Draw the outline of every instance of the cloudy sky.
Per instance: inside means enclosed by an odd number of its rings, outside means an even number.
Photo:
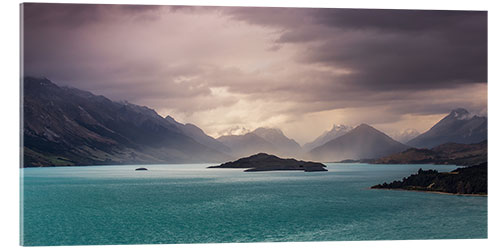
[[[188,7],[111,5],[24,4],[24,74],[32,76],[45,76],[58,84],[76,87],[117,100],[124,100],[153,108],[162,116],[170,115],[179,121],[193,123],[214,137],[231,133],[240,133],[263,126],[281,128],[285,134],[301,143],[310,141],[335,124],[357,125],[365,122],[389,134],[410,128],[424,132],[452,109],[462,107],[476,114],[487,115],[487,12],[467,11],[438,11],[292,8],[206,7]]]

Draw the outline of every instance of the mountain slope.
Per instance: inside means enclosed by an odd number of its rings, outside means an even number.
[[[210,148],[218,150],[219,152],[230,153],[230,148],[225,145],[217,140],[209,136],[203,132],[203,130],[191,123],[184,124],[177,122],[172,116],[168,116],[164,119],[178,128],[186,135],[187,135],[199,143]]]
[[[231,155],[235,157],[241,157],[261,153],[265,153],[274,154],[283,157],[295,157],[302,153],[302,149],[296,141],[285,136],[281,130],[276,128],[258,128],[253,131],[242,135],[234,135],[222,136],[216,139],[230,148]]]
[[[487,161],[487,141],[482,141],[484,142],[473,144],[468,144],[448,143],[437,146],[431,149],[423,149],[411,148],[402,152],[383,157],[374,161],[373,163],[380,164],[430,164],[428,163],[437,164],[449,164],[465,166],[469,166],[479,164]]]
[[[406,129],[402,131],[400,131],[389,135],[393,138],[393,139],[404,144],[420,135],[420,134],[417,130],[413,129]]]
[[[459,108],[452,111],[445,117],[437,123],[430,129],[426,132],[409,141],[407,144],[414,147],[421,148],[429,148],[446,143],[462,143],[464,144],[477,143],[487,139],[487,117],[472,116],[466,109]]]
[[[255,129],[252,133],[258,136],[271,143],[276,150],[279,155],[284,156],[295,156],[300,153],[302,149],[300,145],[296,141],[285,136],[283,132],[279,129],[275,128],[261,128],[263,127]]]
[[[215,149],[206,146],[198,142],[187,134],[179,125],[161,117],[153,109],[128,103],[114,102],[102,96],[96,96],[89,92],[67,87],[60,87],[46,79],[26,77],[23,82],[23,112],[24,116],[23,125],[24,166],[85,165],[111,164],[152,163],[215,162],[227,160],[229,156]]]
[[[376,158],[402,151],[409,147],[394,140],[385,134],[366,124],[361,124],[344,135],[330,141],[319,147],[317,147],[310,151],[310,155],[312,159],[324,161],[337,161],[347,159],[367,159]]]
[[[344,125],[337,125],[335,123],[330,131],[326,131],[321,135],[313,141],[308,143],[304,144],[303,148],[305,151],[309,151],[326,143],[343,135],[350,131],[352,127]]]
[[[243,135],[234,135],[222,136],[216,139],[231,149],[231,155],[237,158],[250,155],[256,154],[262,152],[266,152],[270,153],[272,152],[276,152],[277,150],[271,143],[256,135],[252,133],[248,133]]]

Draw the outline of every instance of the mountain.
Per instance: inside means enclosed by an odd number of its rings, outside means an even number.
[[[260,152],[267,152],[269,153],[278,151],[271,143],[253,133],[249,133],[242,135],[234,135],[222,136],[216,139],[231,149],[231,155],[238,158],[239,157],[256,154]]]
[[[413,129],[408,129],[401,131],[391,134],[390,133],[391,138],[395,139],[395,140],[400,142],[404,144],[411,140],[420,135],[420,134],[417,130]]]
[[[86,91],[67,87],[60,87],[47,79],[42,79],[27,77],[23,79],[23,134],[24,166],[96,165],[103,164],[139,164],[162,163],[221,162],[231,158],[217,149],[223,150],[224,145],[204,134],[200,129],[193,125],[184,125],[176,122],[172,119],[160,117],[153,109],[124,102],[114,102],[103,96],[98,96]]]
[[[205,134],[202,129],[190,123],[184,124],[177,122],[174,118],[170,116],[166,116],[165,119],[166,121],[180,129],[185,135],[187,135],[199,143],[210,148],[218,150],[219,152],[230,153],[230,148],[225,145],[217,140]]]
[[[212,166],[207,168],[245,168],[245,172],[270,171],[296,170],[308,172],[324,171],[328,171],[325,165],[321,163],[313,162],[299,161],[294,159],[283,159],[276,156],[263,153],[259,153],[248,157],[242,158],[232,162],[227,162],[222,164],[218,166]]]
[[[271,143],[273,146],[281,156],[293,156],[297,155],[301,152],[302,148],[296,141],[285,136],[283,132],[279,129],[275,128],[261,128],[263,127],[255,129],[252,133],[258,136]]]
[[[472,115],[466,110],[461,108],[452,111],[430,129],[426,132],[409,141],[407,144],[414,147],[421,148],[431,148],[438,145],[446,143],[461,143],[465,144],[476,143],[483,141],[487,139],[487,118],[478,116]]]
[[[321,135],[313,141],[308,143],[304,144],[303,148],[305,151],[309,151],[326,143],[343,135],[352,130],[352,126],[341,125],[337,125],[335,123],[330,131],[326,131]]]
[[[344,135],[330,141],[321,146],[315,148],[310,151],[310,155],[312,159],[324,161],[338,161],[348,159],[368,159],[377,158],[406,150],[408,146],[394,140],[385,134],[366,124],[361,124]]]
[[[487,141],[483,141],[482,143],[470,144],[448,143],[437,146],[431,149],[419,148],[411,148],[405,151],[380,158],[374,161],[373,163],[380,164],[430,164],[428,163],[437,164],[446,164],[468,166],[479,164],[487,161]]]
[[[263,128],[261,127],[243,135],[234,135],[222,136],[216,139],[231,149],[231,155],[238,157],[243,157],[243,156],[256,154],[262,152],[278,155],[282,157],[289,157],[296,156],[301,153],[301,147],[296,141],[285,136],[283,132],[276,128]]]

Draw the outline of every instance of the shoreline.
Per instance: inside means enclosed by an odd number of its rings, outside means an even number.
[[[439,191],[417,190],[404,189],[400,188],[369,188],[371,191],[371,189],[380,190],[387,190],[404,191],[419,192],[428,193],[432,193],[446,195],[464,196],[479,197],[488,197],[488,195],[486,194],[469,194],[451,193]]]

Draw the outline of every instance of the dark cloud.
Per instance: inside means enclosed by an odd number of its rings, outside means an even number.
[[[226,8],[220,8],[224,13],[230,16],[235,20],[244,21],[255,25],[272,27],[291,28],[295,27],[296,28],[304,25],[310,22],[314,9],[302,8],[289,8],[267,7],[228,7]]]
[[[305,43],[306,48],[297,57],[302,63],[316,63],[351,71],[353,73],[337,80],[359,89],[369,88],[375,90],[420,89],[424,88],[435,89],[455,87],[465,84],[487,81],[487,13],[479,11],[376,10],[364,9],[305,9],[283,8],[240,8],[229,12],[236,18],[254,24],[280,27],[285,31],[276,42],[280,44],[290,44]]]
[[[464,47],[459,41],[449,42],[430,36],[415,36],[404,34],[379,34],[375,33],[370,35],[364,34],[354,35],[355,39],[349,38],[333,38],[318,46],[311,46],[309,54],[302,56],[301,60],[305,62],[326,64],[335,67],[345,68],[353,73],[344,77],[340,81],[362,88],[386,90],[409,89],[436,89],[452,87],[464,84],[482,82],[486,82],[486,49],[480,45]]]
[[[467,22],[472,19],[480,20],[481,22],[485,22],[485,12],[471,11],[454,11],[432,10],[402,10],[380,9],[316,9],[314,12],[315,22],[322,25],[340,27],[346,29],[373,29],[382,31],[407,32],[425,32],[434,31],[445,32],[449,31],[454,32],[452,27],[463,26],[463,21]]]
[[[361,122],[410,126],[422,117],[428,120],[419,123],[417,129],[432,125],[433,119],[457,107],[463,107],[484,115],[486,111],[487,53],[487,13],[479,11],[441,11],[395,10],[236,7],[60,4],[23,3],[23,66],[25,75],[45,76],[59,84],[72,86],[107,96],[115,100],[126,100],[154,108],[164,115],[170,114],[182,121],[195,123],[212,134],[235,127],[278,126],[306,140],[320,133],[322,128],[329,129],[333,122],[354,125]],[[304,130],[303,126],[313,126],[314,130]]]
[[[29,3],[23,3],[23,18],[24,24],[28,29],[32,26],[40,27],[47,26],[65,26],[69,28],[76,28],[91,23],[96,23],[115,18],[135,18],[139,20],[143,18],[150,19],[157,17],[158,11],[163,6],[153,5],[125,5],[103,4],[73,4]]]

